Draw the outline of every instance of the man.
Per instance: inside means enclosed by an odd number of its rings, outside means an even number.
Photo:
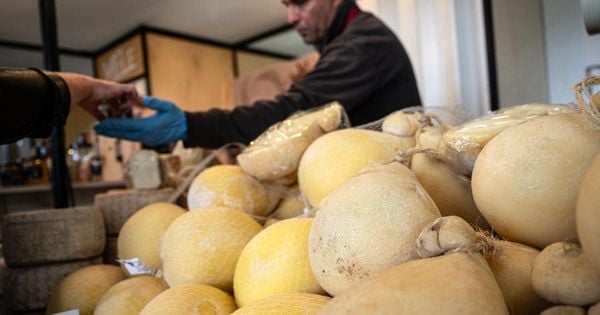
[[[0,119],[0,144],[11,143],[25,137],[48,137],[55,126],[61,126],[65,124],[67,117],[72,106],[80,106],[99,120],[106,118],[99,109],[100,104],[106,104],[112,106],[112,112],[117,115],[126,111],[134,104],[137,98],[137,93],[134,86],[118,84],[72,73],[60,73],[44,72],[33,69],[0,69],[0,101],[2,105]]]
[[[394,34],[379,20],[372,15],[360,11],[353,0],[282,0],[287,9],[288,22],[292,24],[306,43],[314,45],[320,51],[320,59],[313,70],[291,87],[288,92],[268,101],[259,101],[249,106],[241,106],[229,111],[217,109],[193,113],[183,112],[170,102],[150,97],[144,99],[144,105],[157,111],[153,117],[138,119],[107,119],[95,127],[96,131],[100,134],[137,141],[152,146],[160,145],[183,139],[186,146],[200,146],[208,148],[216,148],[229,142],[250,142],[270,126],[286,118],[295,112],[312,108],[334,101],[339,101],[345,108],[353,126],[377,120],[401,108],[421,104],[413,70],[406,52]]]

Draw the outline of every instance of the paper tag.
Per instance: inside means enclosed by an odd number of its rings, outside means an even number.
[[[63,312],[57,313],[53,313],[53,315],[80,315],[80,313],[78,309],[72,309],[74,310],[70,310]]]
[[[129,276],[145,275],[146,274],[155,276],[160,277],[162,272],[150,266],[145,264],[138,258],[133,258],[131,259],[124,259],[126,260],[116,259],[116,261],[120,263],[122,268],[126,271]]]

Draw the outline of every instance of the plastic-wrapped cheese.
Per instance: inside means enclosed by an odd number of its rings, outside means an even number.
[[[139,258],[143,263],[156,269],[160,269],[160,243],[164,233],[168,227],[176,218],[185,213],[185,210],[176,205],[167,203],[153,203],[139,210],[127,220],[120,232],[118,239],[118,257],[121,259]]]
[[[191,210],[205,208],[222,206],[240,210],[254,215],[265,216],[273,209],[268,206],[274,206],[270,201],[268,192],[262,184],[250,176],[244,173],[240,167],[236,165],[217,165],[209,168],[203,171],[196,177],[192,183],[188,193],[188,206]]]
[[[316,139],[322,135],[338,128],[344,121],[345,113],[342,106],[337,101],[324,106],[318,110],[309,112],[304,112],[294,115],[283,121],[271,127],[257,138],[237,157],[237,161],[245,172],[261,180],[274,180],[290,174],[296,171],[301,157],[308,146]]]
[[[571,107],[567,106],[539,104],[526,104],[506,108],[482,117],[475,119],[446,132],[440,145],[440,152],[449,163],[454,167],[455,171],[466,175],[470,175],[473,169],[475,161],[477,157],[483,148],[490,140],[503,131],[509,128],[523,123],[534,118],[542,116],[572,112],[575,110]]]
[[[401,111],[397,111],[387,116],[384,120],[382,124],[382,132],[389,133],[398,136],[406,137],[407,136],[415,136],[416,132],[421,128],[423,124],[418,120],[425,117],[423,114],[417,112],[413,113],[406,113]]]
[[[107,290],[118,282],[127,277],[119,267],[112,265],[95,265],[80,269],[72,273],[62,280],[53,293],[47,309],[48,314],[57,313],[75,309],[79,309],[79,314],[84,315],[89,315],[93,314],[95,307],[102,296]]]
[[[298,173],[299,187],[312,207],[318,207],[320,202],[332,191],[345,181],[359,172],[364,167],[371,164],[393,161],[399,150],[413,147],[415,143],[414,137],[399,137],[381,132],[356,129],[346,129],[329,133],[316,140],[306,151],[301,160]]]
[[[298,292],[315,293],[324,293],[315,278],[311,269],[308,254],[308,236],[312,220],[308,218],[298,218],[280,221],[270,226],[255,236],[246,246],[241,254],[236,267],[234,279],[234,291],[237,304],[241,307],[258,300],[277,294]]]
[[[148,275],[138,276],[121,281],[106,291],[98,303],[93,315],[138,315],[145,305],[162,292],[169,288],[162,279]]]
[[[308,293],[286,293],[272,296],[253,302],[239,309],[232,314],[239,315],[253,315],[274,314],[299,315],[312,315],[317,313],[331,298],[326,296]]]
[[[165,233],[161,246],[161,254],[164,278],[171,287],[187,283],[201,283],[211,285],[226,291],[231,291],[235,267],[242,250],[246,245],[262,228],[256,221],[243,212],[229,208],[218,207],[188,212],[177,218],[169,227]]]
[[[184,284],[168,289],[157,296],[146,305],[140,313],[140,315],[159,315],[206,314],[225,315],[233,313],[236,309],[236,305],[232,297],[228,294],[216,288],[207,285],[197,284]]]

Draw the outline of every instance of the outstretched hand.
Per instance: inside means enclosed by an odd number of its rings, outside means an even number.
[[[130,118],[108,119],[104,120],[94,127],[95,131],[99,134],[143,143],[150,146],[157,146],[167,144],[179,140],[185,140],[187,137],[187,121],[184,112],[172,103],[168,101],[152,97],[143,97],[143,104],[147,107],[156,111],[155,115],[145,118]]]
[[[138,98],[137,92],[134,86],[129,84],[122,84],[98,79],[74,73],[58,73],[68,85],[71,98],[71,107],[76,106],[80,106],[93,115],[96,119],[101,120],[113,117],[119,117],[126,113],[136,102]],[[108,115],[102,111],[101,106],[108,105]]]

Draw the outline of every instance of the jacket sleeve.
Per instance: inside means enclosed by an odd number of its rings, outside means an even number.
[[[397,72],[398,65],[381,64],[377,65],[377,57],[385,47],[372,48],[369,43],[359,41],[350,40],[327,49],[313,70],[306,76],[294,84],[287,93],[278,96],[275,100],[267,101],[259,101],[249,106],[240,106],[230,111],[215,109],[203,112],[186,113],[188,126],[188,138],[184,143],[186,147],[195,146],[210,148],[217,148],[229,142],[237,142],[248,143],[257,137],[265,130],[272,125],[283,120],[295,112],[312,108],[334,101],[339,101],[344,107],[349,112],[379,88]],[[377,40],[373,38],[367,40]]]
[[[7,143],[14,142],[24,137],[47,137],[51,134],[53,126],[63,126],[69,113],[70,103],[70,97],[69,88],[61,77],[55,74],[47,73],[34,69],[27,70],[5,69],[0,69],[0,100],[1,104],[0,127],[0,143]]]

